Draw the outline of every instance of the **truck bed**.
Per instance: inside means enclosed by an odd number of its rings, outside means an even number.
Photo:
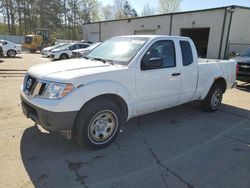
[[[208,81],[211,76],[217,75],[221,75],[225,80],[227,84],[227,89],[232,87],[234,85],[236,77],[236,61],[232,60],[224,60],[210,59],[206,59],[198,58],[198,66],[199,72],[197,88],[196,93],[196,97],[198,97],[205,98],[204,93],[207,93],[209,88],[208,85],[209,85]]]

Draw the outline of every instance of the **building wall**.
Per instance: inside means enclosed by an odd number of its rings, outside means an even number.
[[[83,35],[83,39],[86,40],[94,42],[99,42],[99,23],[94,23],[92,24],[87,24],[82,26]]]
[[[233,14],[231,27],[230,26],[230,14],[231,16],[230,8],[225,8],[203,11],[180,13],[169,15],[162,15],[128,20],[112,21],[83,25],[83,38],[87,40],[94,41],[105,40],[113,36],[126,35],[132,35],[142,33],[149,33],[169,35],[171,29],[171,35],[180,35],[181,29],[196,28],[210,28],[207,53],[207,58],[223,58],[228,56],[226,55],[237,48],[242,49],[244,45],[233,46],[232,43],[246,43],[250,45],[250,35],[248,31],[250,31],[250,10],[237,7],[236,8]],[[171,23],[171,16],[172,18],[172,26]],[[224,26],[224,32],[222,31]],[[99,29],[102,31],[99,33]],[[228,40],[231,42],[228,44]],[[228,32],[230,27],[230,32]]]
[[[167,15],[166,16],[152,17],[136,19],[126,20],[117,21],[111,22],[107,22],[101,23],[101,40],[105,40],[109,38],[114,36],[125,35],[133,35],[137,33],[141,33],[153,32],[156,34],[169,34],[170,22],[170,17],[171,16]]]
[[[232,21],[230,33],[229,38],[229,43],[227,51],[228,55],[230,56],[234,54],[242,51],[245,49],[250,47],[250,10],[248,9],[242,8],[238,8],[236,7],[232,17]]]
[[[219,52],[221,40],[221,36],[223,24],[224,16],[224,9],[220,9],[218,10],[206,11],[191,13],[179,14],[173,15],[172,35],[178,35],[182,34],[180,32],[182,28],[210,28],[210,30],[208,42],[207,57],[210,58],[218,58],[219,56]]]

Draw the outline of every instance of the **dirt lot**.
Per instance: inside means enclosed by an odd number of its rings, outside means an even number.
[[[231,187],[250,188],[250,84],[241,83],[237,88],[229,91],[224,95],[223,104],[218,112],[208,113],[201,111],[198,103],[193,103],[132,119],[126,124],[114,143],[106,148],[96,151],[91,151],[84,148],[71,141],[66,140],[60,136],[44,132],[30,120],[25,118],[21,111],[19,95],[19,91],[25,70],[33,65],[48,62],[50,59],[42,58],[40,54],[24,54],[12,59],[0,58],[0,83],[1,87],[0,98],[0,124],[1,128],[0,137],[0,187],[77,187],[92,188],[141,187],[145,188],[158,187],[180,188],[185,187],[209,187],[216,188]]]

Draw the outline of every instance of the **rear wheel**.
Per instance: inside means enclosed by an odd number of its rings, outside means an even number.
[[[111,143],[117,135],[120,129],[122,122],[122,116],[119,108],[112,102],[107,100],[101,99],[97,99],[86,104],[80,111],[76,120],[75,127],[75,133],[80,144],[82,144],[91,149],[96,149],[104,147]]]
[[[37,50],[36,49],[32,49],[31,48],[30,53],[36,53]]]
[[[60,60],[69,59],[69,56],[68,55],[64,53],[65,54],[61,54],[59,58]]]
[[[16,56],[16,51],[14,50],[8,50],[7,52],[7,56],[9,57],[13,57],[12,58]]]
[[[205,111],[212,112],[213,112],[219,109],[223,97],[223,93],[221,88],[217,84],[213,84],[213,85],[210,89],[208,95],[206,97],[202,102],[202,107]]]

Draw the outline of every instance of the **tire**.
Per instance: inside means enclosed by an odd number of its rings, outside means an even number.
[[[97,99],[92,101],[91,101],[84,106],[80,111],[76,119],[74,129],[74,133],[77,139],[80,144],[85,146],[90,149],[99,149],[104,147],[110,144],[115,138],[119,132],[122,124],[122,117],[121,112],[117,105],[112,102],[108,100],[102,99]]]
[[[36,49],[32,49],[31,48],[30,53],[36,53],[37,50]]]
[[[63,53],[64,54],[61,54],[59,58],[60,60],[69,59],[69,56],[67,54]]]
[[[12,58],[16,56],[16,51],[14,50],[8,50],[7,52],[7,56]]]
[[[202,106],[203,110],[210,112],[213,112],[219,109],[223,97],[223,93],[221,88],[217,84],[213,84],[208,93],[206,97],[202,102]]]

